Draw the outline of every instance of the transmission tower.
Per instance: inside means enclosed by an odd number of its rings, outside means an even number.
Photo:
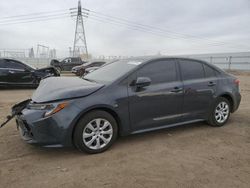
[[[83,57],[88,58],[88,54],[86,40],[84,27],[82,14],[81,1],[79,0],[78,3],[78,7],[77,16],[76,25],[75,34],[73,50],[73,55],[74,57],[81,56],[85,56]]]

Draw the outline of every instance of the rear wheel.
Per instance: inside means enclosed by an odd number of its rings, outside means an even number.
[[[104,111],[98,111],[93,111],[83,116],[77,124],[74,132],[73,139],[75,145],[80,151],[84,151],[91,154],[103,152],[109,148],[117,138],[117,125],[116,121],[113,117],[113,116],[108,113]]]
[[[230,116],[230,111],[231,111],[230,107],[231,107],[230,103],[226,98],[220,97],[216,99],[216,101],[212,108],[208,121],[208,122],[211,126],[215,126],[219,127],[224,125],[228,120]]]

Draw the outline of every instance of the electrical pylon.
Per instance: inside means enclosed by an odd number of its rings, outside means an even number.
[[[82,56],[86,58],[88,58],[88,53],[86,41],[85,32],[84,27],[82,14],[81,1],[79,0],[78,3],[78,7],[76,23],[75,36],[74,41],[73,52],[73,56],[75,57]]]

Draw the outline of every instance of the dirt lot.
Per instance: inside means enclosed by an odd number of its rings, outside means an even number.
[[[245,73],[237,76],[241,79],[242,102],[239,110],[232,115],[227,125],[220,128],[213,128],[208,126],[204,123],[200,123],[183,126],[160,131],[120,138],[112,148],[104,153],[96,155],[89,155],[78,152],[74,149],[56,148],[44,148],[32,146],[27,144],[22,141],[16,129],[14,121],[4,128],[0,129],[0,187],[102,187],[210,187],[229,187],[250,188],[250,75]],[[0,90],[0,118],[1,122],[8,113],[10,107],[15,103],[32,95],[33,90]]]

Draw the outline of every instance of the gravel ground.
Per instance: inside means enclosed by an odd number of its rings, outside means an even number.
[[[81,153],[72,148],[45,148],[29,145],[23,142],[20,137],[13,120],[5,127],[0,130],[0,187],[17,187],[21,188],[34,187],[125,187],[213,187],[229,187],[250,188],[250,183],[250,75],[247,73],[241,74],[234,72],[240,78],[241,82],[242,103],[238,111],[232,115],[227,125],[223,127],[217,128],[210,127],[205,123],[199,123],[182,126],[154,132],[119,138],[112,148],[102,154],[92,155]],[[17,102],[31,96],[33,90],[0,90],[0,121],[3,122],[4,118],[9,112],[11,106]]]

